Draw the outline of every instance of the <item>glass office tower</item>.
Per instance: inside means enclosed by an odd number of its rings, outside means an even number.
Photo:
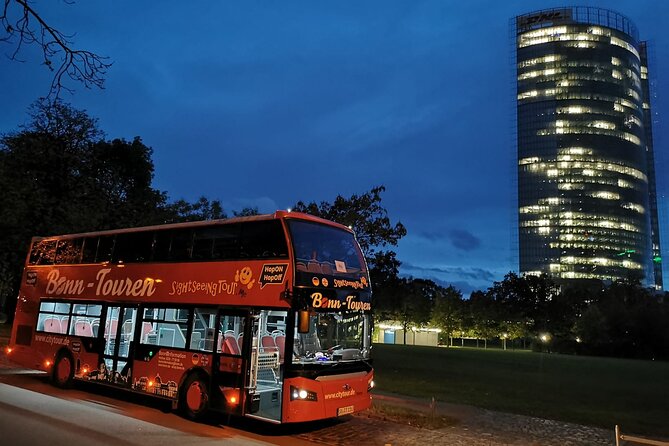
[[[558,279],[595,279],[607,282],[628,278],[640,278],[644,285],[662,288],[661,262],[656,199],[646,45],[639,41],[636,27],[629,19],[613,11],[590,7],[571,7],[543,10],[519,16],[513,21],[517,83],[517,117],[519,260],[521,273],[531,274],[548,273]]]

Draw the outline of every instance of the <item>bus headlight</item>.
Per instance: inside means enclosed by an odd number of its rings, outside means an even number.
[[[317,401],[317,396],[316,392],[310,391],[305,389],[301,389],[291,385],[290,390],[290,400],[292,401],[296,400]]]
[[[368,392],[372,390],[375,386],[375,383],[373,379],[368,381]]]

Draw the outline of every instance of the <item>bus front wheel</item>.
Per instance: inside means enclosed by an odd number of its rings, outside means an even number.
[[[192,373],[187,379],[184,384],[180,393],[180,406],[183,413],[186,417],[192,420],[200,420],[208,410],[209,406],[209,395],[207,383],[203,377],[196,373]]]
[[[72,357],[67,352],[61,352],[58,356],[54,364],[54,367],[52,373],[52,378],[53,382],[57,387],[64,388],[69,388],[72,384],[74,373],[74,363]]]

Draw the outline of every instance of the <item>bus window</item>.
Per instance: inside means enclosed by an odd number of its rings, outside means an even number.
[[[368,359],[371,346],[369,342],[370,324],[370,315],[356,312],[343,312],[339,313],[314,313],[311,317],[309,333],[295,333],[294,344],[294,353],[293,364],[318,362],[320,363],[353,360]]]
[[[169,260],[169,256],[171,241],[172,232],[164,230],[162,231],[157,231],[155,235],[154,244],[153,255],[152,260],[155,262],[163,262]]]
[[[84,239],[82,251],[81,263],[96,263],[96,255],[98,246],[98,242],[99,238],[97,237],[87,237]]]
[[[242,226],[242,231],[240,253],[240,258],[283,258],[287,257],[287,248],[285,235],[282,227],[279,221],[272,220],[266,221],[250,222]]]
[[[244,318],[240,316],[236,316],[221,314],[219,328],[217,348],[217,353],[222,353],[236,355],[241,355],[244,329]]]
[[[147,232],[123,233],[118,235],[114,249],[113,261],[121,263],[138,262],[146,262],[150,260],[152,252],[154,239],[152,231]]]
[[[57,245],[55,257],[55,264],[76,264],[80,262],[82,245],[82,239],[59,240]]]
[[[70,309],[70,303],[57,303],[45,301],[42,301],[40,305],[40,310],[38,316],[37,331],[42,331],[50,333],[56,333],[63,334],[67,333],[67,329]]]
[[[103,262],[110,262],[112,258],[112,253],[114,248],[115,240],[115,236],[103,236],[99,237],[98,248],[96,256],[96,262],[100,263]]]
[[[231,224],[227,225],[223,225],[216,228],[216,234],[213,243],[212,259],[217,259],[221,260],[230,259],[235,259],[239,258],[239,237],[241,226],[238,224]]]
[[[152,327],[151,332],[145,339],[141,339],[140,343],[147,344],[178,348],[185,348],[186,344],[186,339],[188,314],[188,310],[184,309],[170,308],[145,308],[144,313],[143,322],[150,322]]]
[[[180,229],[172,231],[172,238],[170,248],[169,260],[174,261],[181,261],[190,259],[192,254],[193,236],[193,231],[189,229]]]
[[[99,330],[102,305],[98,304],[73,304],[72,313],[70,320],[69,334],[72,335],[84,337],[96,337]]]
[[[29,262],[32,265],[40,265],[53,264],[55,256],[56,242],[55,240],[41,240],[34,243],[31,249],[31,252]]]
[[[353,234],[342,230],[308,222],[291,219],[288,223],[292,237],[297,270],[301,270],[325,274],[357,274],[366,270],[364,259]]]
[[[208,260],[212,258],[213,242],[215,238],[215,228],[199,228],[195,230],[192,252],[192,256],[193,260]]]
[[[190,349],[211,352],[213,351],[213,340],[216,323],[216,309],[208,309],[196,308],[194,312],[194,317],[191,326],[191,330]]]

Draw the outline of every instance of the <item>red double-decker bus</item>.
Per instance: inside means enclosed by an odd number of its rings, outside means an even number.
[[[196,420],[210,409],[280,424],[336,417],[369,408],[374,375],[370,361],[371,339],[371,290],[366,263],[352,231],[344,226],[301,213],[278,211],[274,214],[203,222],[164,225],[33,239],[23,275],[8,353],[11,360],[23,366],[48,372],[57,386],[66,387],[76,380],[93,382],[168,399],[188,417]]]

